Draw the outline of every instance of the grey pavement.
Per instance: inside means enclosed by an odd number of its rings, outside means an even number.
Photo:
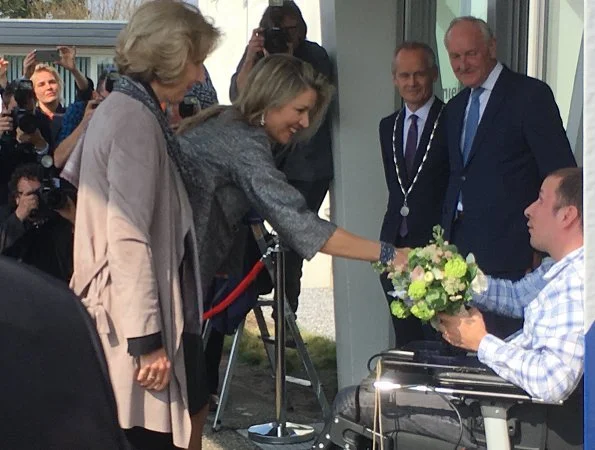
[[[297,323],[301,330],[304,330],[311,334],[323,336],[335,341],[335,327],[334,304],[333,292],[331,288],[311,288],[302,290],[299,300],[299,305],[297,313]]]

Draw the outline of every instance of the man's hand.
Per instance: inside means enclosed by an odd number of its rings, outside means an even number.
[[[76,207],[73,201],[70,197],[66,196],[67,201],[65,206],[61,209],[57,209],[56,212],[65,219],[68,220],[73,226],[75,223],[76,211]]]
[[[0,133],[8,132],[12,131],[13,127],[13,121],[11,116],[9,115],[3,115],[1,116],[0,117]]]
[[[17,128],[16,133],[16,139],[18,143],[25,144],[30,143],[38,150],[42,150],[47,147],[47,143],[41,134],[40,130],[37,129],[31,134],[24,133],[20,128]]]
[[[444,339],[452,345],[476,352],[478,349],[482,339],[488,334],[485,325],[481,312],[475,308],[471,308],[468,312],[469,316],[453,316],[442,313],[437,314],[440,320],[439,329]]]
[[[38,195],[34,192],[20,194],[18,200],[18,204],[15,213],[18,219],[22,222],[28,218],[34,210],[38,209]]]
[[[76,67],[75,63],[76,51],[76,47],[60,46],[56,48],[60,54],[60,60],[56,63],[63,67],[67,70],[72,72]]]
[[[251,38],[247,46],[246,53],[246,57],[245,62],[252,64],[254,64],[256,55],[261,52],[266,53],[264,46],[264,29],[258,28],[253,30]]]
[[[88,101],[84,111],[83,120],[85,122],[89,122],[96,109],[101,102],[98,100],[91,100],[89,101]]]
[[[7,83],[7,72],[9,64],[9,62],[2,57],[0,57],[0,86],[4,88],[6,87]]]
[[[140,366],[136,378],[138,383],[147,389],[161,391],[168,385],[170,377],[170,372],[171,364],[167,356],[164,347],[146,355],[140,356]]]
[[[28,79],[33,75],[35,68],[38,63],[36,59],[36,54],[34,49],[33,51],[29,52],[26,56],[23,63],[23,76]]]

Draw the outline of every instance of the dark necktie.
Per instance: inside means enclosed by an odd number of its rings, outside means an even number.
[[[484,90],[481,86],[472,91],[470,105],[465,124],[465,129],[462,154],[463,158],[463,163],[466,164],[470,153],[478,126],[480,117],[480,106],[479,97]]]
[[[407,180],[408,178],[407,187],[411,183],[414,177],[413,172],[413,166],[417,145],[418,133],[417,122],[418,116],[414,114],[410,115],[411,123],[407,134],[407,138],[405,146],[405,160],[407,171]],[[402,238],[408,234],[407,217],[402,217],[402,220],[399,233]]]
[[[411,182],[413,177],[413,165],[417,146],[418,134],[417,122],[418,116],[413,113],[410,117],[411,122],[410,126],[408,130],[406,143],[405,148],[405,160],[409,182]]]

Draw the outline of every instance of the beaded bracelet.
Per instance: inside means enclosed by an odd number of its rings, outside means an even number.
[[[395,246],[387,242],[381,241],[381,249],[379,258],[379,262],[384,265],[388,265],[394,258],[396,249]]]

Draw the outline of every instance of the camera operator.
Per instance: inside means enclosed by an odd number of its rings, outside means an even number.
[[[43,156],[51,153],[51,149],[48,143],[50,132],[50,125],[46,117],[35,110],[35,98],[31,82],[27,80],[15,80],[7,87],[3,94],[3,103],[7,106],[3,109],[0,119],[0,205],[4,205],[8,200],[8,182],[13,171],[21,164],[39,162]]]
[[[17,168],[12,175],[10,182],[11,199],[9,204],[0,209],[0,253],[35,267],[66,282],[71,278],[73,266],[73,229],[76,209],[72,198],[55,186],[42,167],[37,164],[27,164]]]
[[[288,53],[299,59],[308,63],[319,73],[331,81],[332,65],[325,49],[319,45],[306,39],[307,27],[300,10],[293,1],[284,0],[282,6],[268,6],[261,19],[259,28],[255,29],[236,73],[231,80],[230,97],[233,102],[246,84],[247,78],[254,65],[264,54],[275,53]],[[277,166],[286,176],[290,184],[303,195],[310,210],[318,213],[329,187],[333,174],[332,148],[330,122],[327,115],[318,130],[309,141],[285,145],[277,144],[273,150]],[[303,259],[291,249],[286,254],[286,293],[293,312],[298,309],[298,299],[301,289],[300,283]]]

